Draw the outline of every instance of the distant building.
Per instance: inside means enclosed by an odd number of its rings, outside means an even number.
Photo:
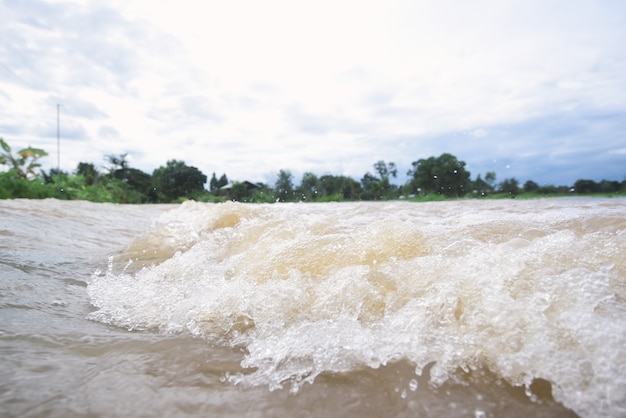
[[[249,196],[251,192],[252,191],[261,187],[257,184],[253,183],[249,181],[244,181],[242,182],[233,182],[226,185],[220,188],[220,190],[225,198],[230,199],[231,197],[231,189],[236,185],[241,184],[245,185],[246,191],[247,196]]]

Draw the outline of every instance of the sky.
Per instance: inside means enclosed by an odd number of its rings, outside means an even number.
[[[291,171],[296,185],[304,173],[344,175],[360,180],[377,161],[394,162],[399,172],[395,184],[404,184],[414,161],[449,152],[465,163],[472,179],[493,170],[499,181],[509,178],[546,185],[572,185],[577,179],[626,179],[626,1],[620,0],[314,0],[231,0],[227,1],[155,0],[0,0],[0,136],[16,150],[30,145],[48,151],[42,166],[74,172],[79,162],[89,162],[104,170],[107,155],[128,154],[129,165],[149,173],[174,158],[199,169],[208,176],[226,174],[230,180],[275,183],[279,169]]]

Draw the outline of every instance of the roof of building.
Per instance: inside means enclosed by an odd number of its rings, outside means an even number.
[[[257,184],[253,183],[249,181],[244,181],[242,182],[233,182],[221,187],[220,190],[228,190],[232,188],[235,184],[241,183],[245,184],[248,189],[257,188],[261,187]]]

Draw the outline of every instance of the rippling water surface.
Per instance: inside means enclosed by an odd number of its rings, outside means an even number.
[[[533,200],[295,204],[201,204],[124,206],[79,202],[12,200],[0,201],[0,415],[9,417],[244,416],[430,417],[451,416],[484,417],[625,417],[626,407],[626,199],[568,199]]]

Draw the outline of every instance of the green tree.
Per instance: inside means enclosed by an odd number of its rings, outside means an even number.
[[[364,200],[381,200],[384,192],[381,184],[381,180],[372,174],[368,172],[362,177],[361,181],[362,189],[361,198]]]
[[[38,177],[34,170],[42,166],[38,162],[39,159],[48,155],[44,150],[36,148],[30,147],[19,150],[15,156],[12,153],[11,147],[6,143],[4,139],[0,137],[0,165],[7,165],[16,173],[18,177],[25,179],[30,179]]]
[[[281,169],[278,174],[278,177],[276,181],[274,190],[276,199],[281,202],[290,201],[294,200],[294,192],[293,177],[290,171]]]
[[[470,174],[465,168],[465,162],[457,160],[456,157],[448,153],[444,153],[437,157],[430,157],[427,159],[421,159],[412,163],[413,169],[407,173],[412,179],[413,192],[444,194],[445,196],[456,197],[462,196],[468,191],[470,183],[469,179]]]
[[[219,180],[217,178],[215,172],[213,172],[212,175],[209,185],[209,188],[210,192],[217,196],[221,193],[220,192],[221,187],[225,186],[228,184],[228,180],[225,174],[222,175]]]
[[[105,169],[109,172],[103,178],[105,187],[109,190],[114,200],[123,203],[143,203],[149,201],[154,202],[158,201],[158,197],[152,186],[152,179],[151,175],[140,170],[129,166],[128,153],[118,154],[110,154],[104,157],[110,165]],[[83,166],[83,169],[90,170],[90,166]]]
[[[485,181],[490,185],[492,190],[495,189],[496,183],[496,173],[492,171],[490,171],[486,173],[485,177]]]
[[[77,175],[82,175],[85,180],[85,185],[89,186],[94,184],[98,181],[99,173],[95,167],[93,163],[88,163],[80,162],[77,167],[76,172]]]
[[[298,191],[302,200],[312,202],[317,200],[318,194],[318,185],[319,179],[315,174],[310,172],[303,173],[303,175]]]
[[[507,178],[501,182],[499,187],[500,191],[500,192],[509,194],[514,196],[518,194],[519,194],[519,181],[514,178]]]
[[[358,200],[362,192],[361,184],[349,176],[344,176],[324,175],[319,178],[318,187],[318,201],[354,200]]]
[[[602,180],[599,185],[599,188],[600,192],[605,193],[614,193],[619,191],[621,187],[621,183],[617,181],[606,180]]]
[[[222,174],[218,181],[218,185],[220,188],[228,184],[229,182],[228,178],[227,178],[226,174]]]
[[[246,184],[241,182],[234,182],[229,192],[229,198],[234,201],[246,202],[248,199],[249,192]]]
[[[397,170],[394,162],[386,163],[382,160],[381,160],[372,165],[379,176],[379,178],[369,172],[365,174],[361,180],[362,188],[362,192],[361,197],[366,200],[379,200],[396,198],[398,194],[398,189],[396,185],[391,184],[389,178],[390,176],[395,178],[397,175]]]
[[[387,164],[382,160],[380,160],[374,164],[374,167],[379,176],[380,179],[391,176],[396,178],[397,174],[397,169],[395,163],[391,162]]]
[[[156,201],[156,194],[152,193],[153,192],[151,175],[135,168],[126,168],[120,175],[120,179],[132,189],[139,193],[141,196],[140,198],[142,202],[147,200]]]
[[[215,172],[213,172],[211,178],[209,182],[209,191],[215,195],[219,192],[218,182]]]
[[[250,202],[259,203],[274,203],[276,200],[274,196],[274,191],[268,185],[263,183],[258,182],[255,184],[259,187],[252,192],[252,195],[249,199]]]
[[[473,189],[474,193],[480,196],[484,196],[487,195],[493,191],[493,186],[486,181],[482,179],[480,174],[478,174],[476,179],[473,183]]]
[[[120,178],[115,175],[122,174],[124,169],[130,166],[127,159],[129,153],[124,153],[119,155],[113,154],[109,154],[105,156],[105,160],[111,165],[105,168],[109,171],[110,176],[114,178]]]
[[[539,185],[535,182],[531,180],[529,180],[524,183],[523,190],[526,192],[537,192],[539,188]]]
[[[187,166],[183,161],[169,160],[165,167],[162,166],[154,170],[152,177],[152,185],[158,197],[158,200],[162,202],[173,202],[182,197],[191,198],[197,194],[201,194],[204,190],[204,186],[208,177],[195,167]]]
[[[591,193],[597,193],[599,190],[599,186],[594,180],[578,179],[574,184],[574,188],[576,193],[582,193],[586,194]]]
[[[65,179],[67,178],[69,174],[68,173],[63,171],[63,170],[60,171],[56,168],[50,168],[47,174],[44,170],[40,170],[40,175],[43,179],[46,184],[56,184],[59,178]]]

